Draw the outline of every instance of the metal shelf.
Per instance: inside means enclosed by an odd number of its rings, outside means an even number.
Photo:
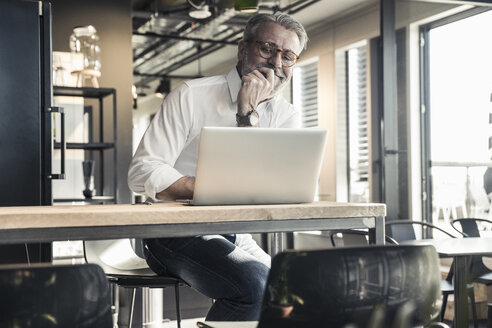
[[[53,96],[70,96],[74,97],[95,98],[101,98],[115,93],[115,88],[99,88],[83,87],[81,88],[73,87],[53,86]]]
[[[105,151],[112,149],[112,158],[114,166],[113,179],[113,195],[105,195],[95,196],[89,199],[85,198],[60,198],[52,200],[56,203],[64,203],[81,202],[89,204],[108,203],[118,203],[118,197],[117,160],[117,126],[116,89],[111,88],[73,87],[53,86],[53,96],[79,97],[91,99],[95,99],[99,105],[98,116],[94,118],[94,113],[91,106],[84,106],[84,113],[88,113],[89,117],[89,142],[66,142],[66,149],[80,150],[84,150],[89,152],[86,156],[93,160],[95,155],[99,170],[98,183],[96,183],[96,190],[103,192],[105,190],[104,186],[106,169],[105,161],[108,157]],[[112,98],[113,140],[105,141],[104,124],[105,103],[108,103],[104,99],[109,96]],[[93,136],[95,132],[93,126],[94,122],[98,122],[97,136]],[[60,149],[62,145],[58,142],[54,142],[54,149]]]
[[[54,199],[52,200],[56,203],[67,203],[82,202],[92,204],[110,203],[114,203],[114,197],[110,196],[94,196],[91,198],[62,198]]]
[[[94,150],[98,150],[111,149],[115,147],[114,143],[72,143],[68,142],[66,145],[67,150],[68,149],[75,149]],[[61,144],[57,142],[54,143],[54,147],[55,149],[59,149],[61,148]]]

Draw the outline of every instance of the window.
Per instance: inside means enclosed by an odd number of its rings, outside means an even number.
[[[336,197],[337,201],[350,202],[368,202],[370,197],[369,176],[369,148],[367,98],[367,41],[360,41],[345,48],[339,49],[335,52],[335,72],[337,95],[337,119],[336,142],[337,146],[336,159],[337,193]]]
[[[304,64],[302,64],[294,68],[292,83],[292,97],[294,106],[302,111],[302,127],[318,127],[318,101],[317,97],[318,93],[318,64],[317,60]]]
[[[425,120],[429,122],[425,131],[428,147],[425,152],[428,180],[432,183],[426,188],[431,200],[431,204],[426,204],[424,217],[432,217],[435,224],[459,217],[490,217],[490,204],[484,184],[484,175],[487,167],[491,167],[491,122],[492,66],[492,47],[488,31],[492,30],[492,11],[486,11],[463,19],[451,20],[424,28],[425,45],[428,55],[425,59],[428,66],[426,86]]]

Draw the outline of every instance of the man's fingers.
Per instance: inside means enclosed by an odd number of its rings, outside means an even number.
[[[250,73],[250,74],[255,77],[261,80],[266,79],[266,72],[264,73],[258,69],[254,70]]]
[[[252,82],[256,79],[260,84],[260,85],[264,85],[270,87],[274,86],[274,82],[275,74],[273,69],[265,67],[262,67],[257,69],[242,77],[243,82]],[[267,82],[266,84],[264,83]]]
[[[274,69],[270,67],[264,67],[266,66],[258,68],[258,70],[267,80],[272,81],[273,81],[275,74]]]

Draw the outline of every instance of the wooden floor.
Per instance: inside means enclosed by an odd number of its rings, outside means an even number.
[[[182,320],[181,325],[182,328],[195,328],[197,327],[196,322],[199,321],[204,321],[204,318],[197,318],[195,319],[186,319]],[[171,322],[167,322],[163,323],[162,328],[176,328],[177,326],[176,321],[169,321]]]
[[[487,320],[479,320],[478,324],[479,324],[478,328],[492,328],[492,324],[491,326],[487,326]],[[444,322],[451,327],[452,327],[452,322],[446,321]],[[469,328],[474,328],[474,326],[472,322],[471,322],[469,326]]]
[[[184,328],[196,328],[196,322],[198,321],[202,321],[205,319],[203,318],[198,318],[196,319],[186,319],[182,321],[181,327]],[[162,325],[162,328],[177,328],[176,321],[169,321],[171,322],[167,322]],[[486,320],[481,320],[479,323],[479,328],[488,328]],[[444,322],[448,324],[451,328],[452,326],[451,322]],[[470,328],[474,328],[474,326],[472,322],[469,327]]]

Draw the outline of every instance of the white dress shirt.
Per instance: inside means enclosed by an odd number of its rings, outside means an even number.
[[[167,95],[142,139],[130,165],[128,176],[128,182],[130,189],[137,193],[143,194],[155,200],[156,193],[163,191],[183,176],[195,176],[198,153],[200,134],[202,127],[236,127],[237,97],[241,84],[241,80],[235,67],[228,74],[191,80],[180,85]],[[286,128],[296,128],[301,126],[300,113],[282,97],[278,95],[271,100],[261,103],[257,109],[259,116],[259,127]]]

